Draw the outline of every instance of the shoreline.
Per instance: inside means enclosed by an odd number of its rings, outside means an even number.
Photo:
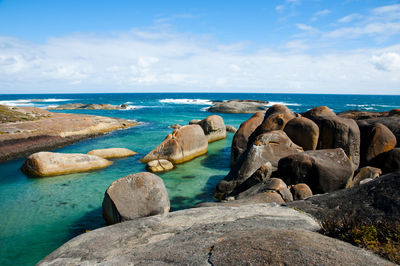
[[[122,119],[91,115],[77,114],[55,113],[35,107],[9,107],[17,115],[23,114],[30,118],[33,117],[31,121],[21,121],[0,123],[0,163],[27,156],[35,152],[52,150],[57,148],[75,143],[84,139],[90,138],[120,129],[126,129],[137,125],[138,123]]]

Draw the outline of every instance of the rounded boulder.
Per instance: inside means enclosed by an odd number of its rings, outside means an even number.
[[[151,173],[145,172],[132,174],[114,181],[106,190],[102,206],[103,212],[103,216],[107,224],[113,224],[142,217],[168,213],[170,209],[170,203],[167,191],[161,178]]]

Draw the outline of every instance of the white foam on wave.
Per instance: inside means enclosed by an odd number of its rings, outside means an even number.
[[[199,110],[206,112],[204,111],[207,111],[209,107],[204,107]]]
[[[266,106],[271,106],[277,104],[288,106],[301,106],[301,104],[295,103],[278,102],[277,102],[271,101],[267,103]]]
[[[189,104],[206,105],[212,105],[212,101],[204,99],[163,99],[158,101],[161,103],[165,103],[182,104]]]
[[[17,106],[34,106],[34,104],[32,104],[30,100],[2,100],[1,102],[0,100],[0,105]]]
[[[50,98],[46,99],[31,99],[27,101],[34,102],[57,102],[68,101],[75,100],[73,99],[59,99],[53,98]]]
[[[39,107],[54,107],[52,106],[42,106],[44,105],[39,103],[48,102],[54,102],[69,101],[73,99],[61,99],[49,98],[47,99],[26,99],[8,100],[4,100],[0,101],[1,106],[2,105],[15,106],[19,106],[23,107],[26,106],[32,107],[30,106]]]

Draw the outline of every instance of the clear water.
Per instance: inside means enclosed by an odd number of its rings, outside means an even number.
[[[208,100],[249,99],[266,100],[272,103],[284,103],[295,112],[301,112],[319,105],[326,105],[337,111],[356,109],[378,111],[400,108],[400,96],[321,95],[271,94],[194,94],[172,93],[170,94],[65,94],[43,95],[0,95],[0,104],[43,107],[74,102],[93,103],[127,104],[138,108],[127,110],[74,110],[62,112],[93,114],[130,119],[144,122],[140,126],[125,130],[121,130],[102,136],[82,141],[55,151],[68,153],[77,152],[85,153],[93,149],[116,147],[130,148],[140,154],[127,158],[114,160],[114,164],[106,169],[87,173],[73,174],[49,178],[28,178],[19,169],[23,162],[23,158],[0,164],[0,265],[32,265],[73,237],[85,232],[105,225],[101,215],[101,206],[105,190],[114,180],[132,173],[145,171],[145,165],[138,160],[161,142],[172,130],[168,127],[174,123],[185,125],[192,119],[201,119],[211,114],[203,110],[208,106]],[[212,201],[212,193],[215,186],[227,173],[229,169],[230,146],[233,134],[228,134],[227,139],[210,144],[208,154],[181,165],[172,171],[159,175],[164,181],[170,197],[172,210],[188,208],[202,201]],[[247,114],[220,114],[227,124],[237,127],[251,115]],[[200,99],[204,100],[189,103],[184,99]],[[35,103],[29,99],[46,99]]]

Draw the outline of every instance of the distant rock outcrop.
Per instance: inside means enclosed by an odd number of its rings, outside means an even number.
[[[259,111],[263,111],[267,110],[266,105],[268,103],[267,101],[247,100],[228,100],[230,101],[218,102],[213,102],[213,106],[207,108],[207,111],[211,112],[226,113],[254,113]]]
[[[120,105],[100,104],[92,104],[74,103],[70,103],[68,104],[60,105],[56,107],[49,107],[46,109],[51,110],[72,110],[79,109],[98,110],[114,110],[127,109],[128,106],[125,104]]]

